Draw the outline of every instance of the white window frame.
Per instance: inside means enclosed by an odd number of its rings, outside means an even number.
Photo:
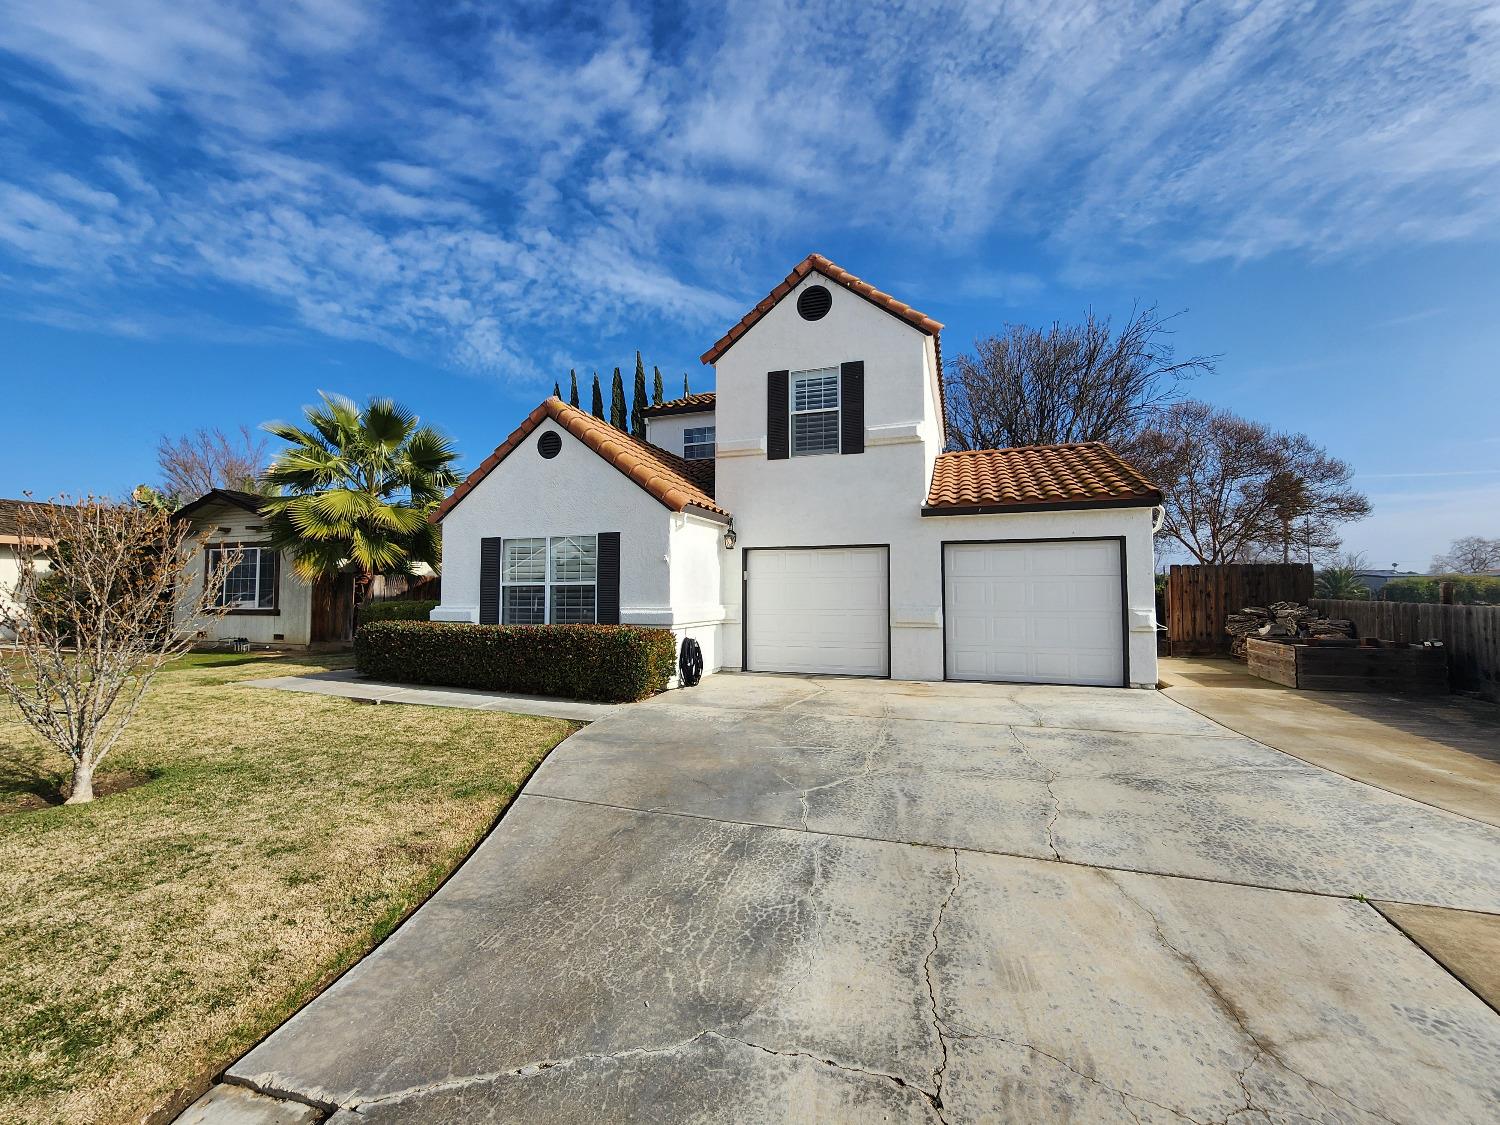
[[[791,457],[836,454],[840,453],[841,439],[842,382],[838,366],[790,373],[788,381],[788,439],[789,453]],[[796,420],[800,416],[831,413],[834,417],[834,445],[832,449],[801,450],[797,448],[797,435]],[[822,405],[814,409],[797,409],[797,387],[799,382],[812,379],[824,380],[832,378],[835,394],[835,404],[831,409]]]
[[[559,587],[589,587],[594,595],[589,624],[598,622],[598,535],[594,533],[576,533],[556,536],[520,536],[501,540],[500,613],[501,624],[518,624],[507,620],[508,604],[507,589],[513,587],[543,587],[543,624],[555,624],[554,588]],[[553,544],[566,539],[592,541],[594,548],[594,577],[585,579],[564,579],[556,576]],[[543,542],[544,562],[544,576],[540,581],[534,578],[506,579],[506,550],[512,542]],[[532,625],[541,623],[527,622],[520,624]]]
[[[714,459],[716,450],[716,425],[711,425],[695,427],[687,427],[684,431],[684,460]],[[707,452],[693,453],[695,447],[699,449],[706,447]],[[698,440],[693,440],[694,433],[700,435]],[[700,436],[707,434],[706,441]]]
[[[229,556],[234,556],[235,566],[253,562],[254,568],[254,590],[249,600],[228,600],[228,583],[229,574],[225,574],[218,591],[216,601],[218,607],[227,608],[230,613],[269,613],[278,610],[278,590],[268,588],[264,554],[270,548],[253,544],[210,544],[206,549],[208,553],[208,566],[211,573],[226,564]],[[268,592],[270,596],[270,605],[261,605],[261,599]]]

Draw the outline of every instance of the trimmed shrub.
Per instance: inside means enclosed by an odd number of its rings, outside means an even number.
[[[1398,578],[1388,581],[1381,589],[1379,595],[1383,600],[1413,603],[1438,603],[1440,599],[1440,587],[1443,582],[1452,582],[1454,603],[1464,605],[1500,605],[1500,578],[1477,575],[1452,574],[1447,575]]]
[[[365,676],[397,682],[464,687],[607,702],[635,701],[664,690],[675,669],[676,645],[671,630],[622,625],[560,625],[510,626],[411,621],[388,621],[362,625],[355,637],[356,668]]]
[[[393,600],[377,602],[367,602],[359,608],[359,619],[361,624],[383,621],[427,621],[432,610],[441,603],[436,600]]]

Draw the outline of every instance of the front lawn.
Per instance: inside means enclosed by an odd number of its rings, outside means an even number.
[[[290,661],[223,655],[187,658],[158,678],[125,740],[103,766],[98,781],[109,792],[111,775],[134,785],[83,807],[46,806],[64,771],[0,702],[0,997],[0,1122],[127,1122],[168,1108],[263,1036],[393,928],[473,846],[539,760],[577,725],[557,720],[437,708],[363,705],[340,699],[244,687],[237,680],[336,666],[340,658]]]

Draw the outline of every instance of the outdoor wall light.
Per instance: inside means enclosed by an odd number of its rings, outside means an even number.
[[[733,550],[737,542],[737,535],[731,523],[724,532],[723,539],[724,546],[726,550]]]

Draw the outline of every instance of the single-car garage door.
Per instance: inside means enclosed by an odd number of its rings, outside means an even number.
[[[888,550],[883,547],[750,550],[746,550],[746,669],[752,671],[791,672],[877,676],[889,675]]]
[[[944,549],[946,673],[949,679],[1119,686],[1125,683],[1121,546],[1118,540],[1058,540],[1054,541],[947,544]]]

